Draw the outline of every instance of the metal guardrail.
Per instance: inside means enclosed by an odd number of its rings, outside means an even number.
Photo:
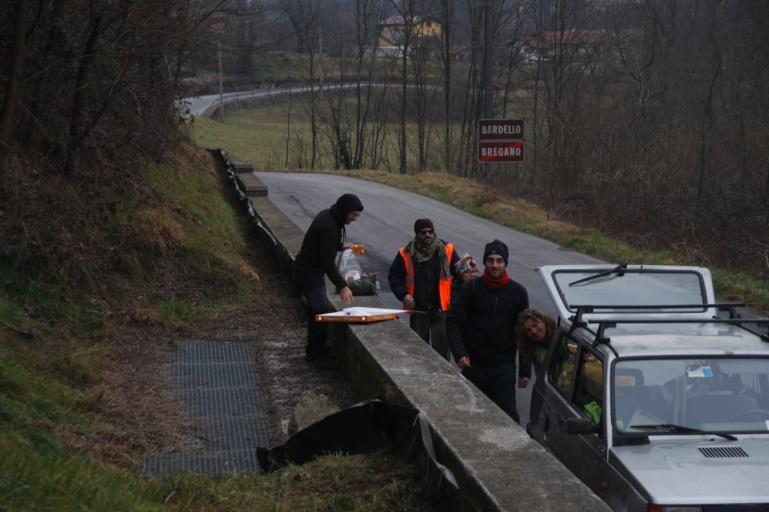
[[[293,266],[294,256],[277,238],[274,233],[254,208],[246,192],[246,187],[235,171],[235,166],[227,157],[226,153],[222,149],[210,150],[215,158],[219,161],[226,173],[228,178],[231,183],[239,201],[244,205],[245,213],[267,240],[271,243],[273,248],[279,256],[281,264],[284,268],[289,268],[293,274]]]

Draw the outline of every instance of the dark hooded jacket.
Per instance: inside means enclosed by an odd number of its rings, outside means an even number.
[[[483,277],[478,277],[464,284],[453,301],[446,320],[447,334],[452,353],[456,360],[464,356],[469,356],[471,364],[490,365],[505,361],[515,362],[517,349],[515,326],[519,312],[529,307],[528,294],[524,287],[511,279],[507,284],[500,288],[491,288],[483,282]],[[519,376],[531,376],[531,366],[527,361],[521,360]]]
[[[337,269],[335,262],[336,255],[342,248],[345,237],[345,221],[349,213],[363,210],[363,206],[359,198],[352,194],[343,194],[332,207],[317,214],[306,233],[300,250],[296,257],[295,264],[296,283],[300,290],[308,290],[321,287],[325,285],[324,273],[338,289],[346,286],[346,282]]]

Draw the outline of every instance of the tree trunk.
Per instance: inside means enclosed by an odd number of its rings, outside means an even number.
[[[317,105],[317,101],[315,85],[316,71],[316,64],[315,57],[316,53],[315,24],[316,20],[312,14],[312,5],[311,8],[311,14],[306,34],[308,43],[309,59],[310,99],[311,135],[311,148],[310,169],[316,168],[316,163],[318,150],[317,146],[318,136]]]
[[[407,98],[408,76],[408,59],[411,49],[411,45],[413,33],[414,9],[414,0],[404,0],[400,9],[395,1],[396,0],[392,0],[393,4],[400,14],[404,23],[402,41],[401,99],[399,129],[399,172],[404,175],[407,171],[407,148],[406,125]]]
[[[3,104],[0,110],[0,157],[10,148],[10,139],[16,107],[18,100],[18,90],[23,63],[26,38],[26,10],[29,3],[22,0],[17,0],[15,8],[14,39],[11,63],[9,69],[9,75]]]
[[[406,136],[406,124],[407,90],[408,74],[407,57],[408,47],[405,43],[403,48],[402,65],[401,98],[399,125],[399,172],[404,175],[407,171]]]
[[[63,175],[68,177],[72,175],[78,149],[82,140],[80,132],[81,120],[85,106],[85,83],[92,63],[95,58],[95,48],[101,26],[101,15],[97,14],[92,20],[91,28],[79,61],[70,116],[66,157],[63,169]]]
[[[451,138],[452,134],[451,103],[451,89],[452,67],[451,42],[453,14],[453,0],[442,0],[441,9],[443,20],[443,50],[444,94],[444,170],[447,171],[451,168]]]

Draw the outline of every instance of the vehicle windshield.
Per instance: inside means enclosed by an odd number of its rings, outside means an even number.
[[[693,271],[672,271],[632,269],[605,273],[606,275],[593,279],[587,279],[602,272],[594,270],[561,270],[554,272],[553,279],[564,302],[571,310],[576,305],[615,305],[624,306],[683,305],[706,304],[707,300],[700,273]],[[691,312],[702,312],[705,308],[695,308]],[[677,309],[672,311],[682,313],[688,310]]]
[[[656,359],[619,361],[614,366],[611,385],[613,404],[612,423],[619,432],[631,434],[686,433],[685,429],[696,429],[711,432],[769,432],[769,358],[682,358],[678,359]]]

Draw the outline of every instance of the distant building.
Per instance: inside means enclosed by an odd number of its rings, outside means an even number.
[[[400,14],[387,18],[382,22],[375,52],[376,56],[393,57],[402,57],[406,38],[409,28],[411,32],[411,51],[418,46],[423,47],[432,45],[427,43],[437,42],[442,34],[442,23],[431,17],[413,16],[410,26]]]

